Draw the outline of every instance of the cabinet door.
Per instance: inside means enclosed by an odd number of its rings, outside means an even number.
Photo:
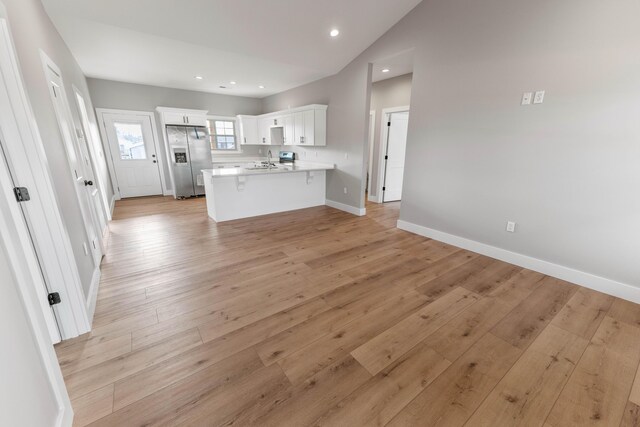
[[[304,120],[304,137],[302,141],[302,145],[311,145],[311,146],[315,145],[314,135],[315,129],[315,110],[308,110],[303,112]]]
[[[294,128],[294,140],[293,145],[299,145],[303,144],[304,139],[305,135],[304,112],[298,112],[293,114]]]
[[[186,117],[184,114],[180,113],[163,113],[163,117],[165,124],[170,125],[186,125]]]
[[[271,118],[271,126],[278,127],[282,127],[284,126],[283,121],[283,116],[277,116]]]
[[[195,126],[206,126],[207,124],[207,120],[206,116],[200,115],[186,115],[186,121],[188,125]]]
[[[261,140],[259,140],[258,121],[257,117],[238,116],[238,121],[240,137],[240,141],[241,145],[253,145],[261,143]]]
[[[287,115],[283,117],[284,137],[284,145],[294,145],[295,143],[294,119],[293,115]]]
[[[262,145],[263,144],[270,145],[271,143],[270,132],[272,120],[271,118],[259,118],[259,139],[258,143]]]

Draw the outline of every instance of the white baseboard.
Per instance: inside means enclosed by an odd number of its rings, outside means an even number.
[[[114,209],[115,207],[116,195],[114,194],[111,199],[110,204],[110,214],[112,218],[113,216]]]
[[[87,300],[86,302],[89,321],[90,324],[92,324],[95,311],[96,307],[98,293],[100,280],[101,276],[101,271],[99,267],[95,269],[91,282],[88,295],[86,296]]]
[[[461,237],[405,221],[399,220],[397,224],[397,228],[440,241],[516,265],[588,288],[636,303],[640,303],[640,288],[613,280],[535,258],[486,244]]]
[[[362,216],[366,215],[366,208],[358,208],[338,202],[327,199],[325,204],[330,207],[350,213],[357,216]]]

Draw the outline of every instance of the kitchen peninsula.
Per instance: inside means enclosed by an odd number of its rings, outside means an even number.
[[[217,222],[225,221],[324,205],[326,201],[326,171],[334,169],[334,165],[295,162],[290,164],[269,164],[265,167],[248,164],[241,167],[210,169],[203,170],[208,215]]]

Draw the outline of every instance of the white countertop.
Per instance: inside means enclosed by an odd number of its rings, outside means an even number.
[[[231,167],[211,169],[206,169],[202,170],[203,174],[214,177],[225,177],[257,175],[263,175],[287,173],[318,171],[323,171],[335,169],[334,165],[329,164],[325,164],[305,162],[297,162],[293,164],[284,164],[276,163],[276,168],[266,169],[249,169],[250,163],[242,167]]]

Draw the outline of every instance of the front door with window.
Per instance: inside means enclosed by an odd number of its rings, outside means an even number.
[[[105,113],[103,117],[106,133],[116,176],[118,190],[122,198],[158,195],[163,194],[159,166],[155,147],[151,121],[148,116],[123,114],[113,114]]]

